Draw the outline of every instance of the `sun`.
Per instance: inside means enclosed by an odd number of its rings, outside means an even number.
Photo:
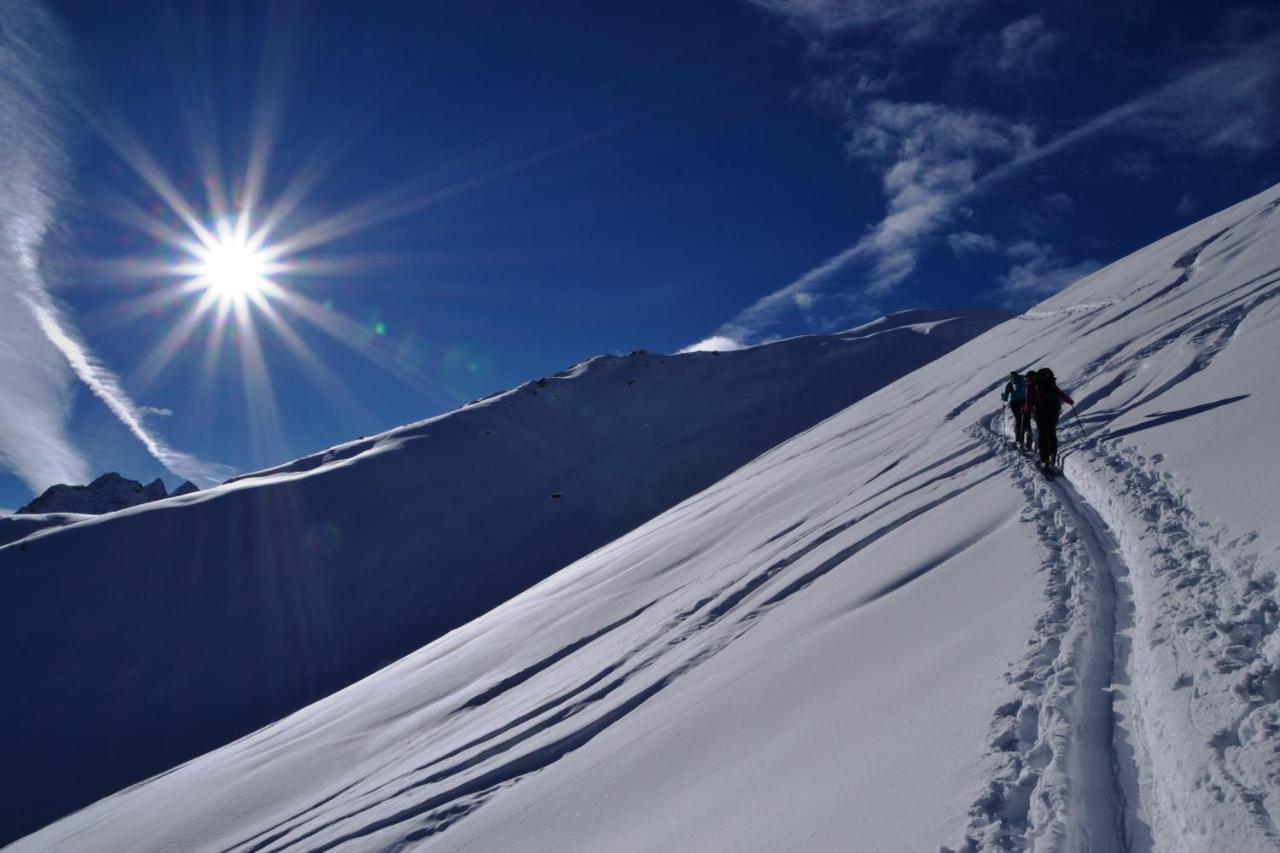
[[[203,236],[200,244],[192,249],[193,261],[190,268],[199,284],[221,303],[242,303],[248,300],[256,300],[268,284],[272,266],[264,252],[242,224],[243,220],[234,224],[225,221],[218,223],[214,230]]]
[[[270,182],[275,197],[266,197],[267,177],[276,141],[278,98],[253,119],[246,146],[247,160],[240,168],[228,169],[217,137],[192,139],[204,197],[190,197],[124,126],[103,124],[108,141],[154,194],[159,203],[146,206],[127,197],[110,211],[121,223],[153,240],[163,252],[152,256],[124,256],[103,264],[103,272],[128,281],[148,282],[152,285],[120,305],[121,316],[153,319],[166,327],[134,373],[136,386],[144,390],[200,343],[204,379],[211,380],[223,363],[224,347],[233,347],[243,379],[251,424],[259,437],[280,435],[264,332],[293,357],[319,389],[353,402],[357,399],[312,348],[299,326],[318,331],[429,395],[453,394],[386,345],[388,328],[380,318],[362,323],[345,314],[329,300],[317,301],[306,294],[310,278],[332,277],[344,280],[368,272],[363,257],[336,253],[334,245],[381,223],[425,206],[452,189],[430,190],[415,182],[347,207],[328,210],[311,200],[327,171],[327,158],[315,157],[292,176]]]

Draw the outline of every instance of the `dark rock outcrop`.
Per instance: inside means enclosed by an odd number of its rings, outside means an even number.
[[[84,486],[59,484],[52,486],[29,504],[17,510],[17,514],[65,513],[100,514],[111,512],[168,497],[167,489],[162,480],[158,478],[146,486],[113,472],[103,475]],[[183,487],[190,486],[189,491],[194,491],[195,487],[185,482]]]
[[[171,493],[170,497],[175,497],[192,493],[199,491],[199,488],[189,481],[184,481]]]

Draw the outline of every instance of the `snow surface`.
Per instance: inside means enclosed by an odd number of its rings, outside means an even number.
[[[63,526],[88,519],[91,515],[72,513],[56,512],[52,513],[24,514],[0,513],[0,545],[18,541],[46,528]]]
[[[117,512],[60,531],[32,536],[0,553],[7,594],[0,601],[0,662],[8,684],[21,684],[22,703],[0,703],[3,730],[23,733],[6,750],[6,764],[23,768],[21,784],[0,794],[0,842],[28,832],[83,805],[223,744],[353,682],[486,611],[714,482],[778,443],[1008,318],[996,312],[914,312],[900,314],[844,334],[794,339],[729,354],[604,356],[439,418],[347,444],[215,489]],[[0,533],[31,533],[8,519]],[[63,524],[77,518],[48,516],[38,524]]]
[[[1280,408],[1280,186],[1151,245],[813,427],[482,616],[356,683],[250,735],[101,801],[16,843],[15,850],[383,850],[803,850],[1272,851],[1280,848],[1280,588],[1280,473],[1273,445]],[[1062,426],[1066,476],[1050,483],[1012,446],[998,394],[1007,371],[1049,364],[1078,404]],[[123,539],[151,528],[111,520]],[[44,538],[71,542],[80,524]]]

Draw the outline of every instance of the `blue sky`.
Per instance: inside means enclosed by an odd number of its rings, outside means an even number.
[[[710,0],[701,3],[473,2],[168,3],[0,0],[1,38],[39,47],[11,52],[0,101],[14,135],[3,175],[38,189],[3,208],[10,221],[43,223],[38,236],[4,246],[6,264],[38,250],[37,277],[0,295],[11,352],[0,356],[0,507],[24,503],[39,483],[114,470],[139,479],[256,468],[430,415],[605,351],[675,350],[716,337],[725,345],[851,326],[889,311],[928,305],[1024,308],[1101,265],[1280,180],[1280,20],[1271,4],[1001,3],[984,0]],[[246,320],[184,322],[202,293],[172,273],[192,259],[156,236],[191,231],[164,197],[184,199],[205,228],[237,211],[257,186],[256,217],[286,197],[295,200],[267,243],[308,242],[273,273],[280,329],[250,305]],[[230,212],[217,216],[202,182],[218,170]],[[254,153],[270,150],[260,182],[245,176]]]

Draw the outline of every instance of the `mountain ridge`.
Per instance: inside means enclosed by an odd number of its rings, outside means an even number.
[[[0,551],[0,566],[17,584],[5,607],[4,665],[27,689],[28,702],[5,713],[29,734],[13,759],[29,768],[27,793],[0,800],[7,834],[20,832],[242,735],[356,680],[473,618],[719,479],[751,458],[1004,319],[993,312],[958,312],[959,316],[865,333],[798,338],[725,354],[603,356],[448,414],[328,449],[174,501],[145,504],[30,536]],[[19,603],[63,598],[51,615]],[[91,772],[79,762],[87,749],[97,756]],[[166,572],[150,570],[159,555]]]
[[[1274,568],[1280,555],[1280,480],[1268,425],[1280,417],[1274,356],[1280,325],[1280,188],[1272,188],[1137,252],[768,451],[717,483],[411,655],[255,733],[79,812],[14,845],[19,850],[165,846],[182,849],[383,849],[430,843],[434,849],[854,849],[1263,851],[1276,849],[1280,794],[1275,732],[1280,722],[1280,596]],[[1066,478],[1051,482],[1011,445],[999,392],[1009,369],[1049,365],[1078,404],[1062,425]]]
[[[99,515],[163,499],[193,493],[199,489],[190,482],[185,481],[169,494],[163,480],[158,478],[147,485],[124,477],[115,472],[108,472],[85,485],[58,484],[51,486],[28,504],[16,510],[15,515],[30,515],[60,513]]]

